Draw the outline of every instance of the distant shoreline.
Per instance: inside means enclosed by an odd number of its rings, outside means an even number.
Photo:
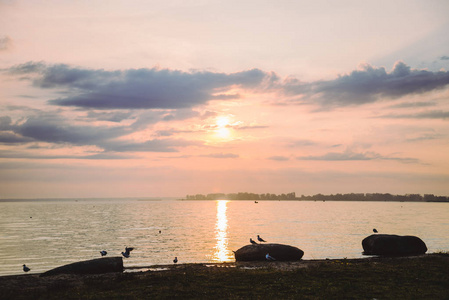
[[[129,198],[126,197],[122,198],[34,198],[0,199],[0,203],[5,202],[74,202],[101,201],[132,201],[147,202],[170,201],[215,201],[219,200],[234,201],[255,201],[268,202],[272,201],[295,202],[293,201],[300,202],[395,202],[418,203],[449,203],[449,199],[444,201],[440,200],[431,201],[419,200],[421,201],[403,200],[363,200],[341,199],[272,199],[257,199],[259,200],[250,199],[191,199],[171,197],[163,198],[147,198],[149,199],[141,198]]]

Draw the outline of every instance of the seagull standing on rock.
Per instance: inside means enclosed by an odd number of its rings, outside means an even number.
[[[257,238],[259,242],[266,242],[266,241],[262,239],[258,234],[257,237]]]
[[[257,242],[255,242],[251,237],[250,239],[250,243],[256,245],[258,245]]]
[[[135,248],[131,247],[125,247],[125,252],[121,252],[121,253],[125,258],[129,258],[130,256],[130,252]]]
[[[276,259],[269,255],[269,253],[267,253],[265,257],[266,257],[266,259],[271,261],[275,261]]]
[[[23,265],[23,271],[25,272],[29,272],[31,269],[24,264]]]
[[[101,251],[100,252],[101,256],[103,256],[107,255],[107,251],[103,250]]]

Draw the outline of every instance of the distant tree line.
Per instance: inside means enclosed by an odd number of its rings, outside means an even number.
[[[279,194],[278,195],[269,193],[261,194],[242,192],[237,193],[232,193],[228,194],[222,193],[187,195],[185,200],[217,200],[221,199],[232,200],[295,200],[344,201],[387,201],[420,202],[449,202],[449,197],[445,196],[436,196],[432,194],[424,194],[424,196],[417,194],[395,195],[387,193],[358,193],[336,194],[325,195],[323,194],[317,194],[309,196],[303,195],[297,198],[295,192]]]
[[[393,201],[416,202],[449,202],[449,197],[443,196],[436,196],[432,194],[424,194],[424,196],[417,194],[395,195],[387,193],[350,193],[348,194],[333,194],[329,195],[317,194],[312,196],[308,196],[302,195],[296,199],[301,200],[318,200],[341,201]]]

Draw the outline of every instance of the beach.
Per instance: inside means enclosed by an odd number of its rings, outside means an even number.
[[[34,274],[0,276],[0,299],[7,299],[225,299],[447,299],[449,295],[449,253],[437,253],[408,257],[372,257],[353,259],[305,260],[293,262],[243,262],[163,265],[151,266],[147,270],[135,272],[131,268],[122,273],[110,273],[94,275],[74,275],[66,274],[44,277]]]

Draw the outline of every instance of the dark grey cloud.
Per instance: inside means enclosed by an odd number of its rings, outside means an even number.
[[[133,158],[130,156],[126,156],[118,154],[112,153],[100,153],[88,155],[38,155],[30,153],[19,151],[10,151],[0,150],[0,158],[9,158],[32,159],[41,159],[45,160],[66,159],[93,159],[97,160],[106,159],[126,159]]]
[[[347,151],[343,152],[330,152],[322,155],[310,156],[300,156],[296,158],[299,160],[304,160],[327,161],[358,161],[381,160],[389,160],[396,161],[404,163],[419,163],[419,160],[414,158],[408,158],[394,157],[384,156],[374,152],[367,152],[359,153],[351,151]]]
[[[151,68],[153,69],[133,69],[112,71],[77,68],[64,64],[50,65],[40,62],[30,62],[7,69],[10,74],[21,75],[27,74],[32,75],[34,85],[43,88],[55,88],[64,89],[69,95],[48,101],[54,105],[101,109],[170,109],[189,108],[203,104],[210,100],[217,99],[237,99],[240,95],[229,95],[223,92],[233,87],[238,86],[248,89],[255,88],[272,75],[256,69],[228,74],[224,73],[202,72],[185,72],[174,70]]]
[[[41,142],[50,143],[55,145],[96,146],[102,149],[106,152],[176,152],[178,147],[183,147],[193,145],[202,145],[202,142],[176,139],[156,139],[139,142],[127,141],[119,139],[135,131],[135,126],[122,126],[112,127],[104,126],[72,125],[54,115],[41,115],[29,117],[21,122],[13,123],[10,117],[0,117],[0,142],[4,144],[31,143],[36,143]],[[102,157],[98,155],[86,158],[108,158],[104,153]]]
[[[443,60],[449,60],[449,56],[444,55],[446,56],[441,56],[440,59]]]
[[[442,119],[444,120],[449,119],[449,112],[447,111],[437,110],[433,110],[431,111],[427,111],[409,114],[393,114],[383,115],[376,118],[382,118],[401,119]]]
[[[32,139],[16,135],[16,134],[9,132],[4,132],[0,131],[0,144],[23,144],[28,143],[32,141]]]
[[[99,111],[101,112],[95,111],[89,111],[87,115],[88,118],[90,118],[101,121],[105,121],[119,123],[124,120],[134,119],[136,118],[131,111],[115,111],[109,112]]]
[[[105,141],[98,144],[107,151],[122,152],[178,152],[177,147],[184,147],[194,145],[202,145],[202,142],[195,141],[191,141],[180,139],[154,139],[143,142],[137,143],[138,142],[120,141]]]
[[[405,103],[401,103],[394,105],[388,107],[392,108],[414,108],[427,107],[434,106],[438,105],[434,102],[403,102]]]
[[[302,83],[293,78],[285,81],[283,87],[287,94],[293,96],[298,96],[298,99],[293,101],[316,103],[326,106],[332,107],[337,106],[358,105],[377,101],[383,98],[392,98],[392,99],[414,94],[419,94],[443,88],[449,84],[449,72],[445,71],[432,72],[425,70],[413,70],[403,62],[397,62],[391,72],[387,72],[383,67],[378,68],[368,65],[363,66],[363,70],[357,70],[353,71],[349,74],[340,76],[334,80],[324,81],[318,81],[310,83]]]
[[[114,127],[112,128],[104,126],[81,126],[71,125],[57,118],[53,119],[34,117],[30,117],[22,124],[17,124],[12,126],[14,132],[24,137],[30,138],[37,141],[52,143],[67,143],[75,145],[96,145],[100,141],[120,137],[130,132],[122,127]]]

